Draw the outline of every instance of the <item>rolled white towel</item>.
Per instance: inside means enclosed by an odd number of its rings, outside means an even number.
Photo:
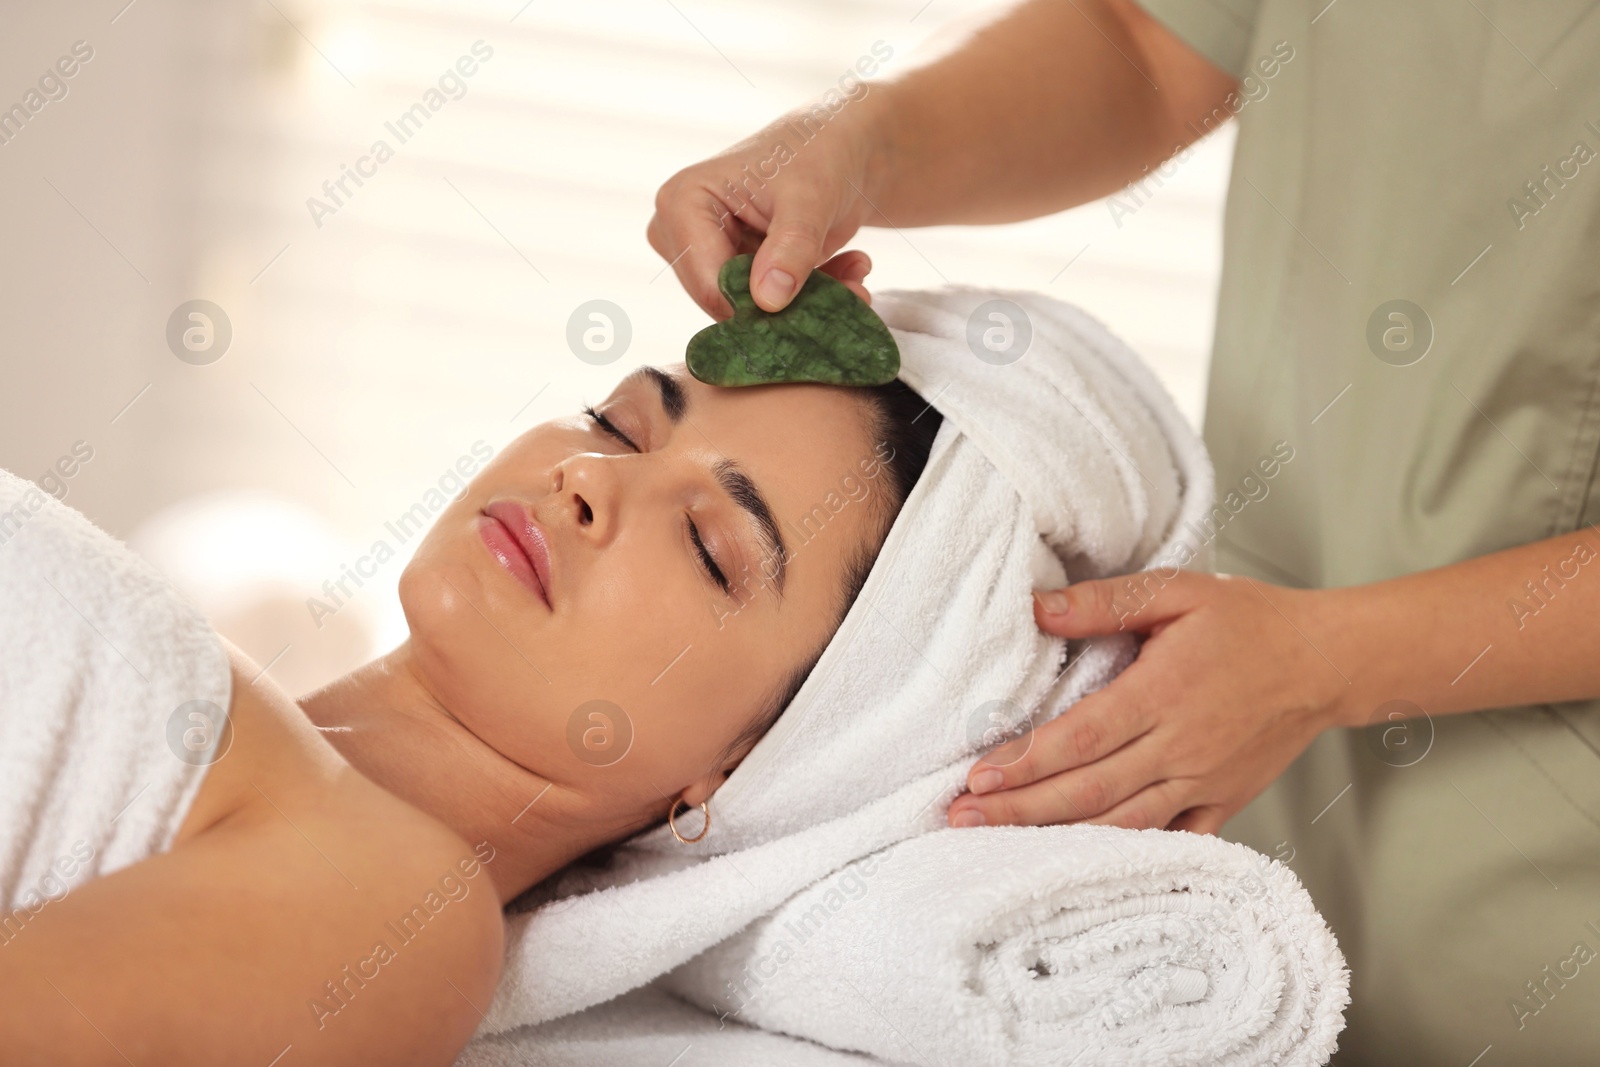
[[[897,1062],[968,1067],[983,1065],[1308,1065],[1325,1063],[1335,1046],[1348,996],[1348,971],[1328,929],[1291,870],[1239,844],[1188,833],[1078,825],[934,831],[857,861],[796,895],[774,912],[671,972],[657,984],[728,1019]]]

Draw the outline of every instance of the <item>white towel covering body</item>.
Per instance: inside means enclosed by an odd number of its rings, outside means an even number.
[[[169,848],[222,738],[214,711],[229,709],[233,683],[226,652],[210,623],[166,578],[121,542],[29,481],[0,469],[0,887],[2,942],[25,936],[32,917],[85,881],[111,873]]]

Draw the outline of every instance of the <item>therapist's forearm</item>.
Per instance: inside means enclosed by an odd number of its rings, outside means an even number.
[[[1219,106],[1237,82],[1198,55],[1129,0],[1029,0],[984,24],[934,61],[873,85],[859,119],[874,123],[878,148],[869,195],[893,226],[1012,222],[1057,211],[1113,193],[1197,138],[1200,118]]]
[[[1443,567],[1369,585],[1327,590],[1327,622],[1306,635],[1349,682],[1335,683],[1334,726],[1365,726],[1384,702],[1410,700],[1431,715],[1600,697],[1600,530],[1586,526],[1571,533]]]

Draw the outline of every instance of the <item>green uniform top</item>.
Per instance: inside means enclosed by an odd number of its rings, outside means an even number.
[[[1243,85],[1203,128],[1238,121],[1205,428],[1220,496],[1212,527],[1218,570],[1309,588],[1382,580],[1574,531],[1600,521],[1600,13],[1594,0],[1141,0],[1143,7]],[[1294,868],[1333,927],[1353,969],[1352,1005],[1335,1064],[1546,1064],[1600,1063],[1600,702],[1585,702],[1416,720],[1406,727],[1329,732],[1224,831]],[[1541,640],[1540,609],[1575,583],[1600,583],[1600,540],[1578,531],[1502,610],[1520,624],[1515,640]],[[1275,468],[1258,462],[1292,449],[1293,458]]]

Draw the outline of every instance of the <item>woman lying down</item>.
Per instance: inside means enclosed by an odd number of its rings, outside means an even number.
[[[7,906],[0,957],[0,1044],[9,1063],[267,1064],[287,1048],[294,1064],[449,1064],[469,1037],[493,994],[503,955],[500,906],[583,854],[702,805],[786,705],[857,595],[891,522],[924,463],[940,417],[902,382],[866,389],[806,384],[723,389],[695,381],[681,364],[630,373],[598,407],[538,425],[504,449],[440,515],[399,581],[409,640],[297,704],[187,606],[170,586],[80,515],[8,473],[0,477],[0,508],[19,522],[0,547],[4,673],[0,878]],[[791,519],[856,485],[866,490],[800,543]],[[627,732],[627,752],[608,755],[591,730]]]
[[[973,759],[1105,681],[1134,651],[1126,635],[1094,641],[1074,657],[1032,623],[1031,589],[1193,556],[1176,554],[1210,506],[1210,469],[1193,433],[1134,355],[1080,311],[1022,294],[952,290],[876,297],[902,353],[901,379],[876,389],[791,384],[725,389],[695,381],[681,364],[630,373],[597,408],[540,425],[509,444],[439,516],[399,581],[410,637],[396,649],[295,704],[131,551],[28,483],[0,473],[0,1060],[60,1064],[446,1064],[460,1062],[670,1062],[682,1031],[629,1013],[646,985],[693,1005],[707,1048],[743,1032],[835,1057],[822,1046],[939,1062],[1143,1063],[1134,1049],[1181,1048],[1206,1063],[1320,1063],[1340,1025],[1342,962],[1297,884],[1256,904],[1236,897],[1244,868],[1210,837],[1157,856],[1154,842],[1079,837],[1017,840],[1015,828],[942,829]],[[774,919],[890,849],[867,893],[773,972],[759,963],[796,923]],[[1058,901],[1092,884],[1091,899],[1144,914],[1196,902],[1133,954],[1125,932],[1090,945]],[[975,307],[999,297],[1028,303],[1033,348],[1009,366],[976,359],[965,334]],[[601,1049],[551,1030],[602,1014],[592,1033],[645,1035]],[[914,938],[958,920],[964,931],[926,967]],[[772,1062],[776,1049],[728,1046],[722,1062]],[[865,1008],[847,988],[912,987]],[[1129,887],[1107,874],[1131,853],[1143,857]],[[1293,913],[1296,937],[1257,930]],[[926,889],[913,878],[913,858],[935,874]],[[1182,966],[1151,961],[1177,943]],[[1280,991],[1267,1004],[1237,983]]]

